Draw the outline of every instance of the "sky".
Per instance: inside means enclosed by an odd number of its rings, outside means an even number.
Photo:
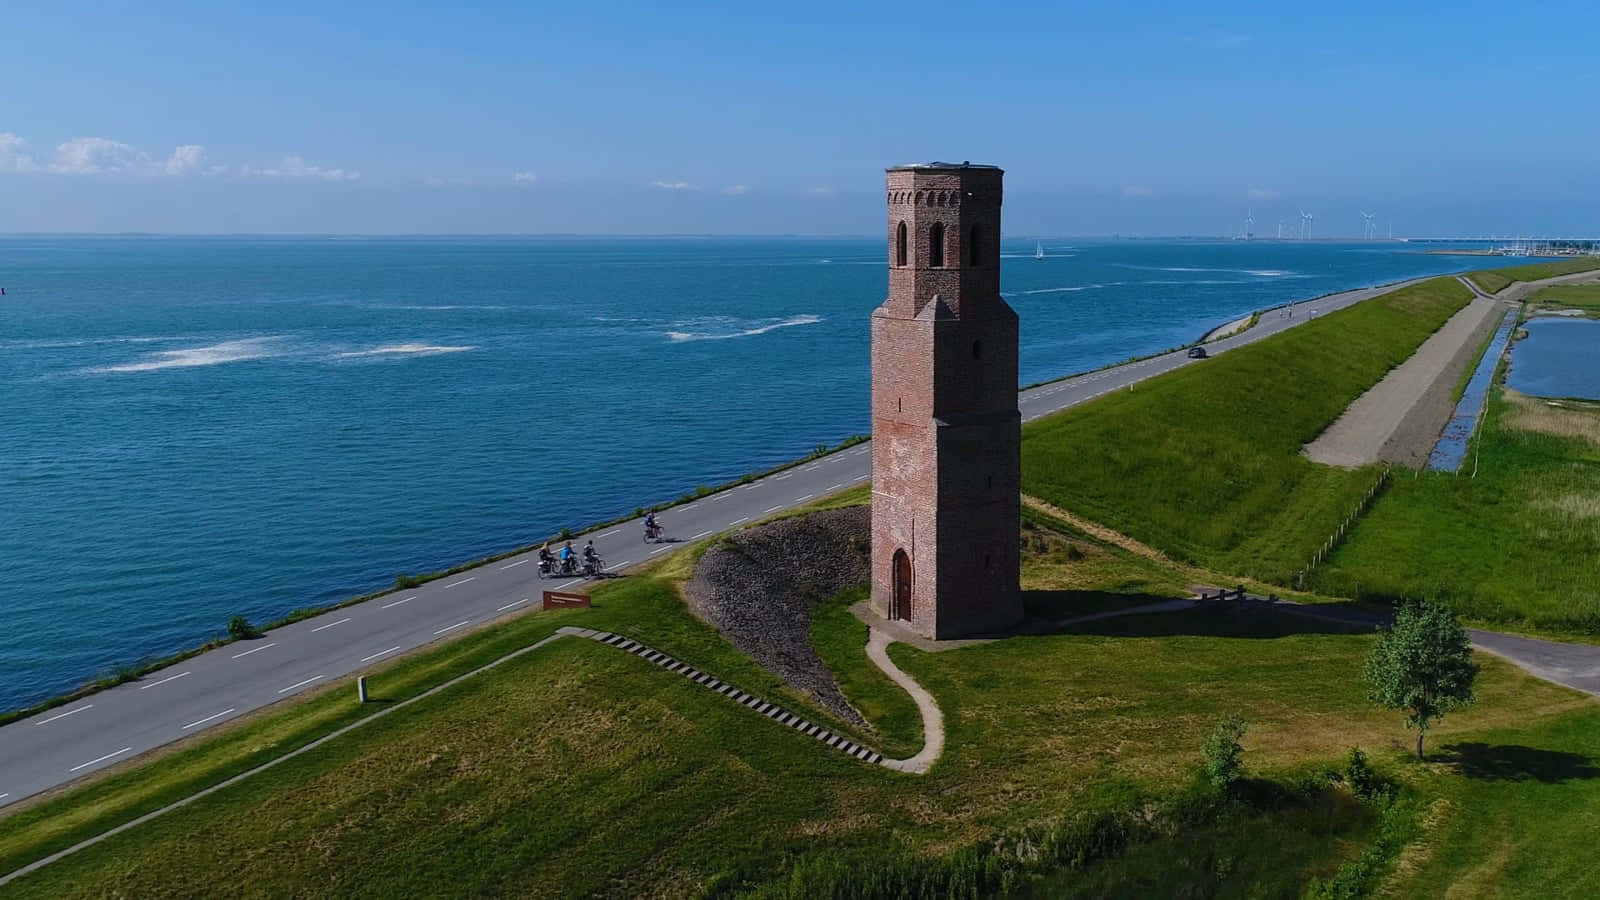
[[[675,3],[303,3],[143,2],[8,3],[0,16],[0,232],[333,233],[878,234],[885,166],[934,159],[991,163],[1007,169],[1006,231],[1016,235],[1235,235],[1252,212],[1257,235],[1297,229],[1302,209],[1319,237],[1360,236],[1363,210],[1398,237],[1482,234],[1600,235],[1599,67],[1592,5],[1574,2],[1415,4],[1353,0],[1341,3],[1047,4]]]

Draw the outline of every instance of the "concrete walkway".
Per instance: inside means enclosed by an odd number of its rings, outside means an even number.
[[[874,628],[869,634],[866,650],[868,658],[913,698],[920,712],[923,724],[924,744],[922,749],[912,757],[901,760],[882,760],[883,765],[906,772],[925,774],[942,755],[945,738],[942,713],[932,695],[918,683],[895,665],[888,655],[887,648],[895,640],[883,631]]]

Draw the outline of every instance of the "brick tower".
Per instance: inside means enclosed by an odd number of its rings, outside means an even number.
[[[1020,418],[1018,407],[1018,318],[999,294],[1002,170],[993,166],[929,163],[887,169],[889,297],[871,318],[873,461],[872,500],[872,606],[885,619],[904,620],[918,633],[940,639],[1000,631],[1023,619],[1019,582]]]

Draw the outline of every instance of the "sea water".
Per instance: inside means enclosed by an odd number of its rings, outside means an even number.
[[[397,574],[442,568],[756,471],[868,429],[868,316],[886,292],[881,239],[633,239],[0,238],[0,555],[6,577],[0,617],[0,708],[13,708],[73,687],[116,665],[184,649],[219,633],[234,613],[259,621],[386,586]],[[1006,244],[1002,285],[1021,318],[1021,381],[1029,383],[1190,342],[1214,325],[1292,299],[1482,264],[1385,245],[1045,241],[1046,260],[1033,260],[1033,239]]]

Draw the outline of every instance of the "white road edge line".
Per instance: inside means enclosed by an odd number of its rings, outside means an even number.
[[[620,562],[612,564],[606,567],[606,570],[613,570],[633,564],[633,560],[625,560]]]
[[[807,501],[814,498],[812,497],[816,496],[812,494],[808,494],[797,498],[791,502],[795,503],[799,503]]]
[[[41,725],[46,724],[91,708],[95,705],[93,704],[87,704],[37,722],[36,724]]]
[[[68,772],[74,772],[131,751],[132,747],[125,747],[125,748],[71,768]]]
[[[497,608],[497,611],[504,611],[527,602],[529,598],[523,598],[508,604]]]
[[[464,620],[453,625],[438,630],[433,633],[436,636],[468,624],[471,620]]]
[[[671,546],[667,546],[665,547],[661,547],[654,550],[650,551],[648,555],[653,556],[666,551],[673,549]]]
[[[272,642],[232,656],[233,659],[238,659],[262,650],[269,649],[277,644],[277,642]]]
[[[763,514],[768,514],[779,510],[784,507],[781,505],[777,505],[770,507],[763,511]]]
[[[368,656],[361,659],[360,662],[367,662],[401,649],[401,646],[395,646]]]
[[[690,540],[697,540],[704,537],[711,535],[713,532],[709,530],[700,533],[690,538]]]
[[[352,620],[348,617],[311,629],[312,634],[350,621]]]
[[[524,564],[530,561],[527,558],[501,567],[501,570],[507,570]]]
[[[281,694],[312,683],[325,677],[324,675],[318,675],[281,689],[276,692]]]
[[[382,605],[379,609],[386,609],[406,603],[417,598],[417,594],[397,601]]]
[[[196,727],[236,711],[234,707],[201,719],[184,726],[179,730],[185,730]]]
[[[742,517],[729,523],[730,526],[737,525],[749,521],[749,517]]]
[[[832,491],[837,490],[843,487],[843,483],[838,483],[828,487],[826,490],[831,492]]]
[[[580,583],[584,579],[576,579],[557,586],[556,590],[560,590],[573,585]]]
[[[475,580],[476,576],[471,576],[444,586],[446,590],[450,589]]]
[[[189,675],[190,671],[183,672],[140,687],[140,690],[146,690]]]

